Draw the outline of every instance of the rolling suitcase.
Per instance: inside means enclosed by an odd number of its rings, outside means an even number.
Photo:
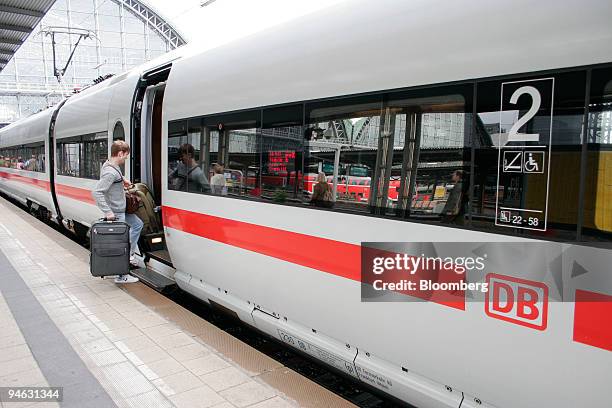
[[[102,220],[93,224],[91,228],[90,241],[90,271],[93,276],[100,277],[115,275],[124,275],[129,273],[129,258],[130,254],[129,231],[129,225],[124,222]]]

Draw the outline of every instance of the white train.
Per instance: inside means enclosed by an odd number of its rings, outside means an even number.
[[[163,214],[162,240],[168,251],[147,251],[143,240],[142,261],[197,297],[234,312],[241,320],[384,392],[418,407],[608,407],[612,372],[612,277],[599,266],[612,264],[611,127],[612,107],[612,3],[605,1],[530,1],[347,1],[286,24],[205,52],[186,47],[73,95],[63,103],[0,130],[0,190],[81,235],[101,216],[90,194],[113,139],[126,138],[133,149],[126,175],[149,185]],[[361,300],[360,243],[370,241],[425,242],[562,242],[562,282],[544,272],[532,284],[538,294],[537,319],[515,309],[496,314],[487,295],[462,293],[456,302],[366,302]],[[216,195],[187,175],[176,180],[178,160],[190,167],[189,145],[193,148],[195,164],[211,179],[214,162],[223,166],[224,191]],[[333,181],[334,197],[326,209],[310,204],[313,179],[322,171]],[[502,275],[520,287],[522,274],[508,261],[497,265],[490,282]],[[450,207],[454,170],[462,170],[462,195],[454,209]]]

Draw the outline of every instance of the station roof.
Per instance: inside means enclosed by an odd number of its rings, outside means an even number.
[[[0,0],[0,72],[4,69],[15,53],[25,41],[47,12],[55,2],[55,0]]]

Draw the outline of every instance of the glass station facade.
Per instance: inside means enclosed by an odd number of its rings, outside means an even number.
[[[91,83],[96,78],[103,75],[120,73],[166,52],[185,42],[176,32],[156,14],[140,2],[132,0],[57,0],[53,6],[0,74],[0,124],[6,124],[30,115],[56,103],[65,95]],[[44,34],[51,27],[91,30],[92,38],[80,40],[60,85],[54,74],[53,53],[51,36]],[[63,69],[79,36],[72,34],[55,34],[57,69]]]

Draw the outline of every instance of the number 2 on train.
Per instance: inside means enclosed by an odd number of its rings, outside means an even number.
[[[539,141],[540,136],[539,133],[527,134],[519,133],[519,129],[536,115],[541,105],[541,94],[534,86],[522,86],[513,93],[510,99],[510,103],[514,105],[517,104],[519,97],[524,94],[529,94],[532,99],[532,103],[531,107],[526,114],[519,118],[519,119],[511,128],[508,135],[508,142],[522,142]]]

